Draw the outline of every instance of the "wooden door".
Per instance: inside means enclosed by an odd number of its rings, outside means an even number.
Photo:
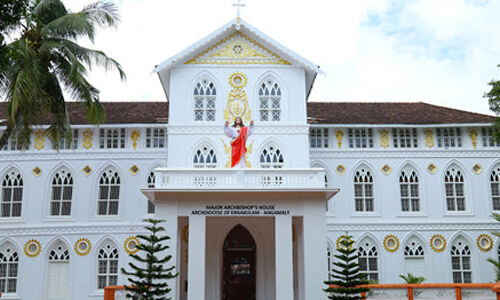
[[[224,243],[223,264],[223,287],[222,300],[256,300],[256,250],[255,243],[250,233],[242,225],[237,225],[228,235]]]

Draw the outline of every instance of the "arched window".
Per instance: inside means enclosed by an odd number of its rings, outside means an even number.
[[[358,249],[358,253],[359,257],[358,256],[359,267],[360,273],[365,274],[367,279],[371,281],[379,281],[378,266],[378,252],[376,247],[369,241],[365,241],[360,244]]]
[[[269,144],[268,146],[263,149],[260,155],[260,167],[263,168],[282,168],[284,164],[284,159],[283,155],[281,151],[277,146],[273,144]]]
[[[193,166],[196,168],[215,168],[217,165],[217,158],[216,153],[214,149],[208,145],[201,145],[195,152],[193,158]]]
[[[155,183],[156,179],[154,171],[151,171],[147,179],[147,184],[148,188],[155,188]],[[148,201],[147,213],[150,214],[154,214],[155,210],[155,207],[153,203],[148,198],[147,202]]]
[[[118,209],[120,190],[120,178],[118,172],[111,168],[110,168],[105,171],[102,174],[99,181],[98,211],[98,215],[118,215]]]
[[[216,93],[216,89],[214,83],[206,79],[204,79],[199,82],[196,85],[193,92],[194,102],[194,117],[195,121],[215,121],[215,109]]]
[[[260,121],[280,121],[281,117],[281,101],[282,95],[281,90],[277,82],[273,78],[268,78],[261,83],[258,93],[259,97],[259,105]]]
[[[374,195],[373,188],[374,180],[371,171],[366,168],[367,167],[362,167],[355,172],[354,179],[354,185],[355,207],[355,211],[360,212],[369,212],[374,211]]]
[[[11,217],[20,217],[22,208],[23,186],[23,180],[21,176],[17,171],[13,170],[6,174],[2,181],[2,193],[1,212],[1,216],[6,218]]]
[[[491,171],[490,178],[491,194],[492,200],[493,210],[500,210],[500,166],[496,166],[492,172]]]
[[[104,287],[117,285],[118,273],[118,261],[119,257],[117,248],[112,244],[108,242],[99,249],[98,254],[98,260],[97,289],[104,289]]]
[[[47,293],[47,299],[70,299],[69,284],[69,264],[70,256],[68,248],[62,243],[57,243],[52,249],[49,253],[48,273],[47,274],[47,285],[46,289]]]
[[[63,169],[55,174],[52,180],[52,192],[50,210],[50,214],[53,216],[67,216],[71,215],[71,206],[73,186],[73,180],[71,174],[67,170]]]
[[[405,270],[405,274],[410,273],[416,276],[425,276],[425,255],[424,248],[418,239],[412,238],[406,244],[404,248]]]
[[[9,244],[4,244],[0,249],[0,293],[5,294],[16,293],[17,289],[17,280],[19,259],[18,255],[14,247]]]
[[[455,166],[452,166],[446,171],[444,181],[445,181],[446,201],[448,211],[466,211],[465,203],[464,182],[464,178],[463,174],[459,168]]]
[[[399,178],[400,186],[400,192],[401,208],[403,212],[416,212],[420,211],[420,203],[419,182],[419,178],[417,174],[413,169],[407,169],[402,171]]]
[[[453,283],[472,283],[471,253],[470,248],[463,240],[459,239],[452,245],[451,252],[451,257],[453,277]]]

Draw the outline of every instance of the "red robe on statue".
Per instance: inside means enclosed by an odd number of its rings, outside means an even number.
[[[240,131],[239,136],[231,143],[232,151],[231,156],[232,154],[231,161],[231,167],[235,166],[239,163],[241,159],[245,159],[246,148],[247,128],[248,127],[242,127]]]

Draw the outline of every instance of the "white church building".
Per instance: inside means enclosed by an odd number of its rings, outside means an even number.
[[[241,19],[237,18],[175,56],[154,67],[168,100],[161,102],[105,102],[106,122],[99,126],[88,124],[80,105],[67,103],[73,130],[73,140],[64,140],[56,151],[44,132],[47,123],[36,126],[30,150],[21,150],[13,138],[0,153],[0,290],[3,299],[81,300],[102,299],[104,286],[128,284],[127,279],[119,270],[127,265],[138,241],[135,236],[144,232],[142,220],[151,217],[165,219],[172,261],[180,275],[169,283],[173,300],[308,300],[327,299],[323,290],[340,237],[346,232],[353,236],[359,251],[360,269],[373,281],[381,283],[402,283],[399,274],[413,273],[433,283],[468,282],[493,282],[496,278],[494,267],[485,259],[500,257],[500,240],[491,233],[500,228],[491,217],[492,212],[500,212],[500,147],[493,140],[491,125],[494,117],[423,103],[360,103],[314,102],[309,96],[316,77],[323,74],[321,68],[288,49]],[[231,154],[230,139],[224,136],[224,123],[240,116],[245,124],[255,121],[255,132],[247,139],[246,168],[230,168]],[[5,103],[0,108],[0,119],[5,118]]]

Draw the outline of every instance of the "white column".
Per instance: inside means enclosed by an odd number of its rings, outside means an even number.
[[[188,300],[205,300],[205,267],[206,245],[206,217],[202,215],[189,216],[189,220],[188,267]]]
[[[327,294],[322,290],[326,287],[324,281],[328,279],[327,252],[327,244],[325,201],[304,201],[303,233],[304,265],[304,292],[305,300],[316,300],[327,299]]]
[[[155,219],[162,219],[167,221],[161,224],[165,229],[164,234],[169,236],[171,238],[166,243],[170,248],[165,251],[165,253],[162,253],[162,258],[164,254],[173,256],[169,262],[165,267],[167,268],[173,266],[177,268],[173,270],[173,274],[179,271],[178,266],[179,266],[178,245],[178,224],[177,203],[173,202],[166,203],[160,202],[156,202],[155,207]],[[178,300],[180,296],[179,287],[179,275],[175,278],[168,281],[169,288],[171,288],[171,291],[169,295],[170,299]]]
[[[293,286],[293,255],[292,232],[292,218],[289,214],[288,216],[275,216],[275,259],[276,267],[275,265],[276,287],[276,300],[290,300],[294,299]]]

